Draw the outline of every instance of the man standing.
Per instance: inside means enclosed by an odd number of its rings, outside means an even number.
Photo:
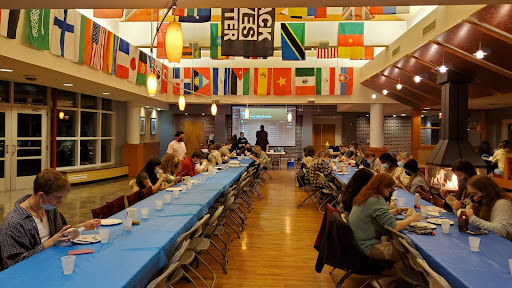
[[[260,131],[257,131],[256,134],[256,144],[254,144],[259,146],[267,152],[268,152],[269,146],[268,138],[268,134],[264,129],[264,125],[261,125],[260,127]]]
[[[174,153],[180,160],[184,160],[187,152],[186,147],[184,141],[184,135],[185,135],[183,131],[177,131],[175,135],[175,140],[169,143],[167,151],[167,153]]]

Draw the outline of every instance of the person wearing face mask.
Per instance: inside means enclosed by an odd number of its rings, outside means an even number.
[[[335,162],[329,163],[332,158],[332,156],[329,151],[325,150],[319,150],[316,154],[313,160],[310,164],[307,170],[308,173],[306,178],[309,185],[313,187],[322,187],[324,183],[321,181],[316,172],[323,174],[327,179],[330,175],[332,170],[337,168],[334,163]]]
[[[397,214],[408,210],[410,208],[404,207],[390,210],[385,199],[390,198],[395,188],[395,181],[389,174],[383,173],[377,173],[368,183],[353,200],[353,206],[349,216],[348,223],[352,230],[356,241],[365,253],[370,257],[394,261],[399,261],[400,257],[390,242],[384,242],[380,239],[385,235],[384,226],[388,226],[396,231],[400,231],[406,228],[410,223],[419,221],[423,219],[420,214],[414,212],[404,220],[396,221],[395,217]]]
[[[406,162],[411,159],[411,158],[407,152],[401,152],[396,155],[397,162],[397,166],[403,168]]]
[[[472,177],[476,175],[476,171],[472,163],[466,160],[460,159],[453,164],[452,168],[452,172],[456,175],[458,182],[458,189],[456,195],[455,194],[456,201],[452,203],[451,207],[445,207],[447,208],[451,208],[455,211],[461,208],[464,208],[471,203],[467,190],[466,182]],[[444,190],[441,190],[441,195],[444,199],[448,196]]]
[[[507,239],[512,240],[512,203],[510,199],[503,189],[496,184],[491,178],[483,175],[478,175],[470,178],[467,183],[468,195],[469,193],[471,201],[470,208],[472,209],[467,209],[467,215],[469,218],[469,223],[483,230],[491,231]]]
[[[232,144],[231,141],[227,141],[224,146],[223,145],[219,151],[221,155],[221,157],[224,157],[225,159],[229,159],[231,156],[237,154],[235,153],[237,152],[233,153],[231,151]]]
[[[191,155],[191,156],[182,161],[181,166],[181,175],[184,176],[189,176],[193,177],[199,173],[196,169],[196,164],[199,164],[200,162],[203,158],[203,153],[199,150],[195,150]]]
[[[161,190],[165,188],[161,184],[165,182],[167,177],[164,173],[160,173],[160,178],[157,174],[157,170],[161,168],[162,162],[158,157],[152,157],[147,163],[144,168],[140,171],[136,177],[136,183],[139,189],[143,191],[148,187],[152,187],[152,193],[156,193]],[[177,157],[173,154],[167,154],[164,158],[166,157],[171,158]]]
[[[400,179],[400,177],[398,181],[398,185],[404,190],[409,192],[414,195],[417,191],[422,189],[427,191],[429,190],[427,182],[423,175],[419,173],[419,169],[417,161],[412,158],[405,163],[404,167],[406,175],[410,177],[407,185],[404,185]]]
[[[356,150],[358,146],[356,142],[352,142],[349,144],[349,148],[348,150],[345,154],[345,157],[349,158],[349,159],[353,157],[356,153]]]
[[[384,153],[379,156],[379,159],[382,164],[382,171],[380,172],[384,172],[388,174],[394,178],[397,183],[398,183],[399,179],[402,181],[403,185],[407,185],[408,183],[408,176],[407,179],[400,178],[401,177],[406,176],[404,172],[405,170],[397,165],[397,161],[391,154],[387,153]]]
[[[183,131],[177,131],[175,135],[175,139],[171,142],[169,143],[167,151],[168,154],[173,153],[177,155],[180,160],[181,160],[185,159],[187,150],[185,145],[184,140],[185,135]]]
[[[0,233],[1,255],[5,269],[44,250],[60,243],[67,242],[71,240],[66,231],[73,227],[70,225],[64,226],[60,213],[57,207],[63,202],[63,198],[70,192],[70,183],[63,174],[51,168],[44,170],[37,175],[34,181],[33,194],[26,195],[17,200],[12,211],[6,216]],[[92,230],[100,226],[100,219],[94,219],[74,226],[76,228],[84,228],[84,230]]]

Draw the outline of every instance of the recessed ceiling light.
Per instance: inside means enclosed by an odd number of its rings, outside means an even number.
[[[376,99],[377,95],[376,97],[376,94],[372,94],[372,99]]]
[[[64,83],[63,86],[67,86],[70,87],[74,85],[70,83],[69,83]]]
[[[401,116],[406,116],[406,114],[401,114]]]
[[[394,114],[393,117],[396,117],[398,115]]]
[[[388,90],[386,89],[385,89],[382,91],[384,95],[387,95],[388,94]]]
[[[402,89],[403,85],[400,83],[399,82],[396,86],[397,89],[400,90]]]
[[[206,113],[202,113],[202,116],[206,115],[204,114]]]
[[[425,113],[429,111],[424,110],[421,112]]]
[[[158,108],[155,110],[159,111],[162,109]]]
[[[428,110],[432,108],[427,107],[424,109]]]
[[[416,83],[418,83],[423,79],[419,76],[417,75],[413,78]]]
[[[185,113],[185,115],[188,115],[188,113]]]
[[[145,106],[145,108],[151,108],[149,106]]]
[[[422,118],[426,116],[425,115],[421,115]]]
[[[13,70],[12,69],[4,68],[0,68],[0,72],[13,72]]]
[[[106,95],[110,95],[110,93],[108,92],[104,92],[101,94]]]
[[[366,117],[371,116],[368,114],[366,114]]]
[[[436,70],[437,70],[441,73],[446,73],[449,68],[447,68],[444,64],[442,65],[441,66],[436,68]]]

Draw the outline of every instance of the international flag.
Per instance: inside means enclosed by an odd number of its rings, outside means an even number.
[[[230,81],[230,89],[231,95],[249,95],[250,73],[250,69],[248,68],[232,68],[231,70]]]
[[[103,67],[102,71],[106,73],[110,73],[111,69],[110,62],[111,64],[112,59],[113,39],[113,35],[115,35],[111,32],[109,31],[107,32],[106,43],[104,49]]]
[[[351,95],[353,91],[353,68],[351,67],[344,67],[340,68],[339,80],[340,86],[339,94],[342,95]]]
[[[374,47],[338,47],[338,58],[342,58],[354,60],[373,60],[374,58]]]
[[[49,27],[50,17],[50,9],[26,9],[27,28],[27,42],[32,46],[39,49],[44,50],[49,50],[49,37],[50,31]]]
[[[168,68],[166,64],[162,65],[161,76],[161,80],[160,91],[165,94],[167,94],[168,90],[168,79],[169,81],[168,72]]]
[[[108,38],[108,44],[104,59],[104,68],[106,68],[105,72],[111,74],[116,74],[116,62],[119,37],[113,33],[109,32]]]
[[[336,69],[334,66],[329,68],[316,68],[316,95],[339,95],[337,87],[339,88],[339,82],[337,76]]]
[[[91,57],[89,65],[91,67],[99,70],[103,70],[103,66],[104,50],[107,43],[108,30],[101,26],[97,23],[93,22],[92,31],[92,48]]]
[[[0,9],[0,35],[11,39],[15,39],[16,38],[18,22],[19,22],[20,10],[18,9]]]
[[[324,59],[337,58],[338,56],[338,47],[331,47],[329,48],[318,48],[317,51],[317,58],[320,59]]]
[[[124,10],[125,9],[94,9],[93,14],[94,17],[97,18],[103,18],[107,19],[116,18],[123,18]]]
[[[315,76],[315,69],[313,68],[295,68],[295,77],[296,95],[315,95],[315,83],[316,85]]]
[[[181,68],[177,67],[173,68],[173,95],[191,94],[192,89],[191,78],[191,68],[185,68],[181,67]]]
[[[210,58],[215,59],[222,60],[227,58],[226,56],[222,56],[221,47],[221,23],[210,23]]]
[[[285,8],[280,14],[288,15],[292,18],[298,19],[319,18],[326,18],[327,16],[327,8],[325,7],[317,7],[315,8]]]
[[[274,68],[273,75],[273,94],[276,95],[291,95],[291,83],[292,79],[291,74],[291,68]]]
[[[116,60],[116,71],[115,75],[122,79],[129,79],[134,83],[136,78],[137,64],[137,48],[121,38],[119,38],[119,41]]]
[[[155,21],[156,15],[159,15],[159,9],[126,9],[126,13],[125,22],[146,22]],[[153,19],[151,18],[153,15]]]
[[[305,40],[305,23],[281,23],[281,36],[282,56],[282,60],[305,60],[306,57],[305,52],[304,44]]]
[[[73,9],[55,9],[53,27],[50,48],[51,53],[68,59],[75,62],[78,62],[78,54],[80,42],[80,36],[79,36],[81,20],[81,14]]]
[[[207,68],[192,68],[193,86],[193,91],[199,94],[204,95],[210,95],[211,91],[210,90],[210,69],[209,67]]]
[[[153,65],[151,71],[156,75],[157,79],[157,91],[161,91],[162,87],[162,80],[163,82],[162,74],[162,70],[163,64],[159,61],[151,57],[148,58],[151,60]]]
[[[179,16],[178,22],[188,23],[196,23],[209,22],[211,19],[211,9],[191,8],[182,9],[184,8],[180,9],[175,9],[175,16]]]
[[[410,12],[410,7],[408,6],[373,6],[369,9],[371,14],[378,15],[401,14],[406,14]]]
[[[254,68],[254,93],[255,95],[264,96],[269,95],[271,94],[272,68]]]
[[[85,16],[86,15],[81,15],[80,34],[80,42],[78,50],[78,64],[86,64],[90,63],[91,56],[92,50],[92,28],[93,24],[92,20]]]
[[[364,22],[339,22],[338,39],[338,46],[343,47],[360,46],[364,46]]]
[[[229,89],[230,87],[230,80],[231,68],[213,68],[213,79],[212,83],[213,89],[212,95],[229,95],[230,93]]]
[[[201,57],[201,48],[195,49],[188,47],[183,47],[182,58],[185,59],[200,59]]]
[[[370,11],[370,7],[368,6],[364,6],[366,7],[343,7],[342,15],[342,19],[347,20],[352,20],[361,21],[374,19],[374,17]]]
[[[167,59],[165,45],[165,40],[166,32],[168,25],[168,23],[163,23],[157,34],[157,41],[156,58],[159,59]]]
[[[137,74],[136,80],[136,84],[144,86],[146,85],[148,70],[148,55],[142,51],[140,49],[139,52],[139,56]]]

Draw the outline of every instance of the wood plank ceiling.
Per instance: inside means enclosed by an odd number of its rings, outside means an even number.
[[[469,91],[469,98],[475,98],[503,94],[512,93],[512,5],[508,4],[501,5],[488,5],[471,16],[392,64],[363,82],[362,84],[376,91],[388,90],[389,92],[386,96],[414,108],[419,109],[435,105],[440,105],[441,97],[441,86],[436,83],[436,68],[443,64],[447,67],[468,76],[472,79]],[[487,53],[484,59],[478,59],[473,55],[481,46],[482,50]],[[417,84],[414,80],[414,76],[419,76],[423,79]],[[400,91],[396,87],[399,81],[404,86]]]

